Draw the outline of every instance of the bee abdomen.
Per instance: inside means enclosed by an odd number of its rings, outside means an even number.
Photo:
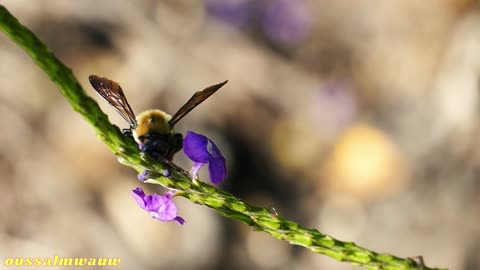
[[[183,139],[182,135],[178,133],[172,134],[149,133],[138,137],[139,143],[139,148],[151,156],[157,159],[161,157],[171,160],[176,152],[182,149],[183,143]]]

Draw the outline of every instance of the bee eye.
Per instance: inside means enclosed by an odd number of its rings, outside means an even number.
[[[152,117],[153,118],[149,118],[148,122],[149,124],[153,124],[155,121],[156,120]]]

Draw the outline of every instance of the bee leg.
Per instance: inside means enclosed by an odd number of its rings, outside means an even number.
[[[182,134],[178,133],[176,133],[173,138],[174,140],[173,144],[174,146],[174,151],[175,153],[179,151],[183,148],[183,138]]]
[[[133,141],[134,139],[132,130],[128,128],[129,129],[122,129],[122,134],[132,139]]]
[[[167,158],[170,162],[172,160],[174,155],[183,148],[183,138],[182,134],[178,133],[177,133],[172,137],[170,139],[168,144],[172,146],[167,150],[167,153],[165,154],[166,160]]]
[[[156,151],[154,147],[147,147],[149,146],[143,148],[145,149],[141,150],[152,158],[157,161],[160,161],[162,157],[162,155]]]
[[[155,140],[150,140],[143,144],[141,144],[139,145],[139,149],[154,159],[158,161],[160,161],[162,158],[162,154],[159,153],[157,149],[159,148],[159,141]]]

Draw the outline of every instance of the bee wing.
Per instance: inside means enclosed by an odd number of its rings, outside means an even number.
[[[132,110],[122,90],[122,89],[118,83],[107,78],[94,75],[90,75],[89,80],[91,84],[98,94],[106,101],[127,121],[131,128],[136,128],[137,126],[135,115]]]
[[[192,110],[204,101],[218,90],[229,81],[227,79],[227,81],[217,84],[208,87],[200,91],[197,91],[173,116],[169,122],[170,127],[172,127]]]

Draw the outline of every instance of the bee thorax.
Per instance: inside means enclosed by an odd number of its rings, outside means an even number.
[[[164,112],[160,110],[149,110],[142,113],[137,116],[137,126],[134,131],[134,136],[136,141],[139,142],[140,138],[145,135],[151,133],[164,134],[168,134],[173,132],[168,123],[171,118],[171,116]]]

